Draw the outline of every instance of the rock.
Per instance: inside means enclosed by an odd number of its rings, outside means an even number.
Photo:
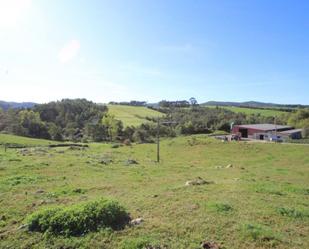
[[[24,224],[20,226],[19,225],[18,230],[24,229],[28,227],[28,224]]]
[[[137,218],[135,219],[134,219],[130,221],[130,225],[140,225],[144,220],[141,218]]]
[[[233,168],[233,165],[231,164],[229,164],[225,167],[228,168]]]
[[[133,159],[129,159],[124,163],[127,165],[137,164],[139,163],[135,160]]]
[[[41,189],[38,190],[34,193],[39,194],[45,193],[45,191]]]
[[[209,241],[205,241],[201,242],[201,248],[208,249],[219,249],[221,248],[217,243]]]
[[[107,165],[113,162],[113,160],[111,159],[103,159],[98,162],[101,164]]]
[[[199,177],[193,180],[188,181],[184,184],[187,186],[194,185],[199,185],[210,184],[215,183],[211,181],[207,181],[205,180],[200,177]]]

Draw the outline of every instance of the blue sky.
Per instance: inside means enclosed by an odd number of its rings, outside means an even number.
[[[140,100],[151,102],[162,100],[188,99],[193,96],[200,102],[211,100],[236,101],[252,100],[269,102],[309,104],[309,1],[293,0],[232,0],[207,1],[137,0],[116,1],[95,0],[0,0],[0,99],[5,100],[45,102],[67,98],[78,98],[82,97],[98,102]]]

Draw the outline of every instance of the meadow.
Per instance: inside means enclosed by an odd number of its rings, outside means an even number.
[[[243,107],[227,106],[220,106],[218,107],[223,108],[231,111],[237,113],[254,114],[259,114],[263,116],[270,117],[278,116],[284,114],[288,113],[287,112],[273,109],[272,110],[268,109],[264,109],[250,108]],[[205,106],[211,108],[216,108],[216,106]]]
[[[0,135],[0,144],[10,143],[28,145],[28,148],[4,150],[0,145],[0,248],[120,248],[124,249],[143,248],[169,248],[194,249],[201,248],[201,241],[212,242],[212,248],[239,249],[268,248],[289,249],[309,248],[309,146],[284,144],[269,144],[238,142],[225,143],[203,135],[187,136],[161,140],[161,163],[155,163],[156,144],[134,144],[127,146],[98,143],[90,143],[88,148],[69,147],[49,148],[47,140],[37,140],[8,135]],[[75,236],[29,231],[24,226],[29,215],[48,207],[71,207],[102,198],[107,198],[118,201],[129,213],[132,220],[139,217],[144,220],[140,225],[127,226],[120,230],[102,229]],[[206,184],[186,186],[186,182],[202,178]]]
[[[137,106],[117,105],[108,105],[108,109],[110,114],[114,115],[116,119],[120,120],[123,122],[124,126],[136,126],[140,125],[143,123],[151,122],[146,119],[147,117],[152,118],[162,117],[163,115],[162,113],[148,108],[147,107]]]

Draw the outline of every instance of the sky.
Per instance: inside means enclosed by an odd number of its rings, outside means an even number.
[[[13,101],[29,101],[41,103],[68,98],[84,98],[101,103],[112,101],[144,100],[150,103],[162,100],[177,100],[195,97],[200,103],[211,100],[230,101],[246,101],[251,100],[276,103],[309,104],[309,0],[194,0],[122,0],[0,0],[0,100]]]

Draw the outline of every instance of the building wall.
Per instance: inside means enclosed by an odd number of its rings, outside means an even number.
[[[248,132],[248,136],[252,136],[256,133],[262,133],[266,131],[261,130],[248,128],[247,130]],[[234,127],[233,125],[232,133],[235,134],[239,133],[240,132],[239,129],[244,129],[246,128],[242,128],[236,125]]]

